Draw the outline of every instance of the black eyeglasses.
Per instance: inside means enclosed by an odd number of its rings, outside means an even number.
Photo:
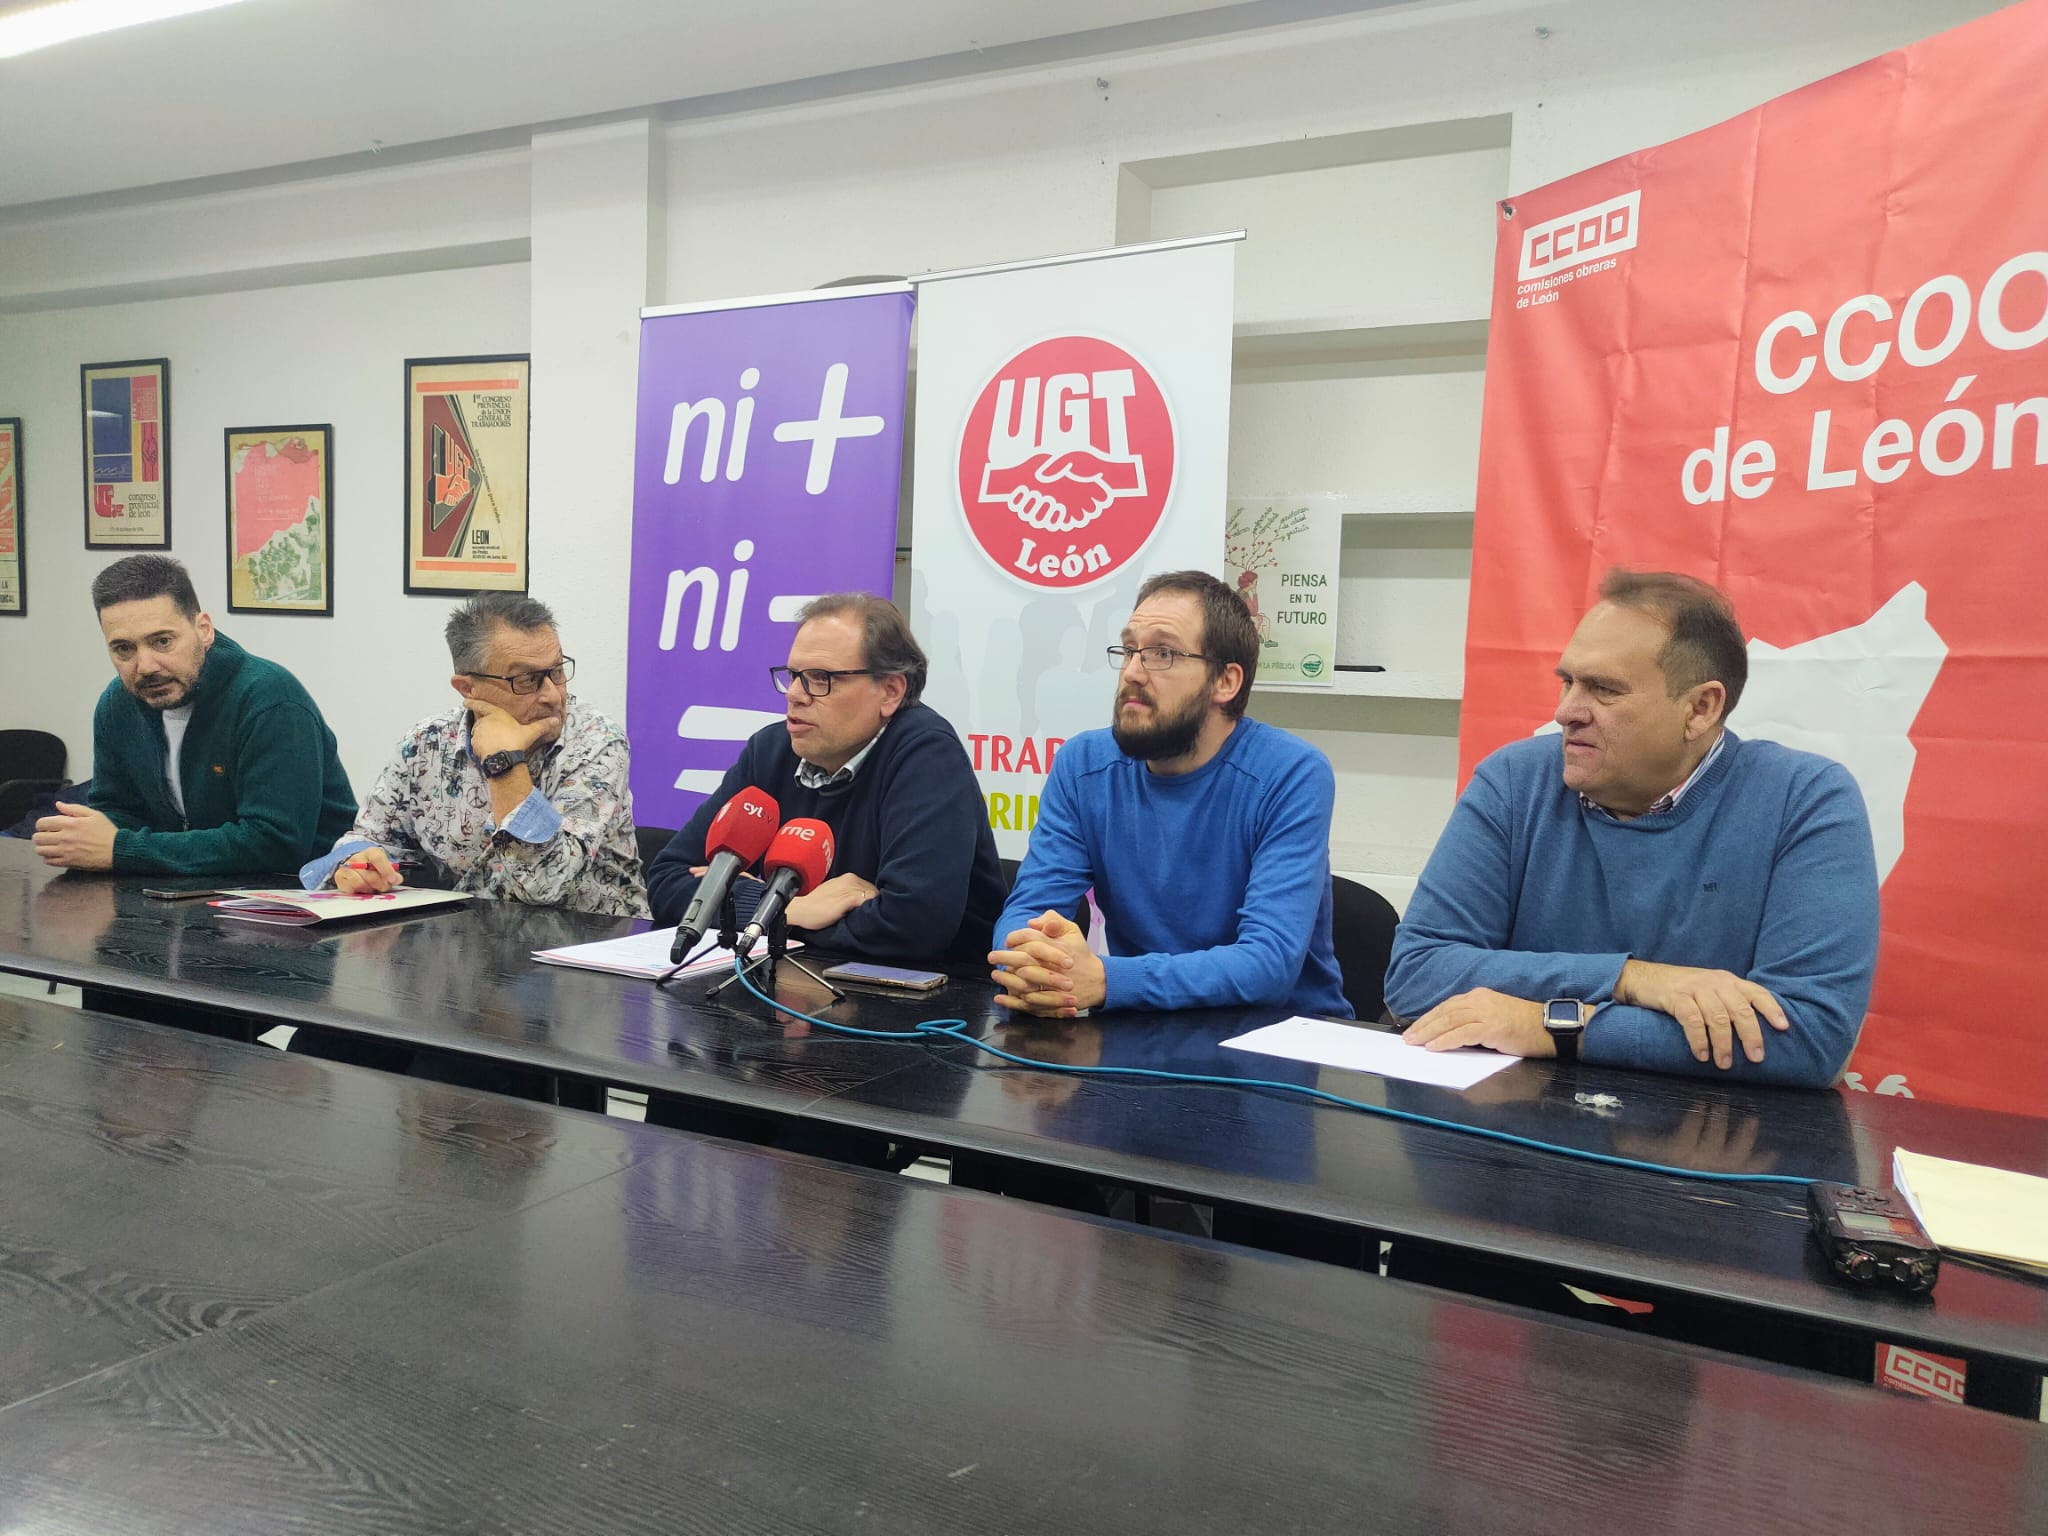
[[[471,677],[503,682],[513,694],[524,695],[538,692],[544,680],[565,686],[573,677],[575,670],[575,658],[564,656],[558,665],[550,669],[506,675],[472,672],[465,674]]]
[[[1180,659],[1210,660],[1205,654],[1187,652],[1164,646],[1134,647],[1113,645],[1106,648],[1106,653],[1120,671],[1131,656],[1138,657],[1144,669],[1151,671],[1168,671]]]
[[[778,691],[786,695],[791,692],[797,681],[801,680],[805,693],[813,698],[829,697],[836,679],[849,677],[882,675],[871,669],[805,669],[793,670],[786,666],[776,666],[769,669],[772,680]]]

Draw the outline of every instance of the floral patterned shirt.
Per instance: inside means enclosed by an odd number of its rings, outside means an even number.
[[[430,867],[428,883],[491,898],[610,915],[649,917],[632,813],[627,739],[607,718],[570,698],[560,740],[528,755],[534,790],[501,826],[494,821],[489,785],[469,744],[468,715],[463,705],[422,721],[410,731],[364,801],[354,825],[329,854],[306,865],[300,876],[307,889],[321,888],[347,856],[371,846],[418,856]]]

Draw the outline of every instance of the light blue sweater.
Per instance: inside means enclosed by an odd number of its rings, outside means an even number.
[[[1083,733],[1061,747],[1041,800],[1029,850],[993,938],[999,949],[1009,933],[1048,910],[1071,911],[1091,885],[1106,919],[1106,1009],[1279,1004],[1312,1015],[1351,1018],[1334,952],[1328,844],[1335,780],[1327,758],[1296,736],[1249,719],[1240,719],[1216,757],[1191,774],[1162,776],[1121,752],[1108,729]]]
[[[1726,747],[1672,810],[1622,822],[1586,808],[1562,780],[1561,739],[1550,735],[1510,744],[1480,763],[1429,861],[1397,934],[1385,988],[1389,1009],[1411,1020],[1455,994],[1482,987],[1533,1000],[1567,997],[1603,1005],[1589,1023],[1582,1050],[1589,1062],[1704,1075],[1721,1069],[1694,1060],[1679,1024],[1668,1014],[1612,1001],[1627,959],[1727,970],[1762,985],[1780,1001],[1792,1026],[1785,1034],[1765,1027],[1765,1061],[1753,1066],[1737,1049],[1730,1076],[1779,1083],[1824,1087],[1836,1079],[1854,1047],[1871,991],[1878,941],[1878,884],[1867,814],[1852,775],[1832,760],[1728,733]]]

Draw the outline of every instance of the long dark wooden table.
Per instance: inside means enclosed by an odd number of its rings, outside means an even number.
[[[1980,1400],[2027,1412],[2048,1364],[2048,1286],[1950,1264],[1932,1298],[1915,1301],[1845,1288],[1827,1277],[1807,1237],[1797,1189],[1703,1184],[1643,1171],[1589,1165],[1436,1129],[1395,1123],[1258,1090],[1062,1078],[975,1060],[966,1046],[911,1046],[831,1037],[734,990],[706,1005],[701,981],[663,994],[641,981],[534,965],[531,950],[627,932],[626,922],[497,904],[332,934],[224,924],[201,905],[148,902],[137,880],[47,872],[24,845],[0,841],[0,968],[49,976],[144,1005],[170,995],[256,1027],[284,1021],[520,1066],[581,1086],[632,1087],[780,1125],[814,1125],[927,1147],[955,1158],[957,1174],[1003,1188],[1032,1176],[1106,1183],[1215,1206],[1220,1229],[1249,1242],[1236,1215],[1343,1241],[1369,1267],[1383,1238],[1556,1275],[1600,1292],[1727,1313],[1735,1341],[1796,1329],[1846,1341],[1862,1354],[1841,1368],[1861,1372],[1879,1340],[1963,1357]],[[1071,1026],[1011,1027],[978,979],[923,1000],[863,995],[828,1016],[871,1028],[900,1029],[936,1015],[965,1016],[976,1034],[1049,1061],[1292,1080],[1375,1103],[1629,1157],[1720,1171],[1780,1172],[1884,1185],[1894,1145],[2048,1174],[2048,1122],[1862,1094],[1808,1092],[1523,1062],[1463,1095],[1226,1051],[1220,1041],[1279,1014],[1221,1010],[1172,1016],[1112,1015]],[[785,970],[774,994],[793,1008],[813,1011],[826,999],[810,982]],[[1579,1104],[1578,1092],[1612,1094],[1612,1109]]]
[[[1704,1532],[2021,1532],[2048,1524],[2048,1430],[1441,1295],[1328,1265],[1259,1255],[918,1182],[15,999],[0,1002],[0,1526],[43,1533],[517,1532],[1058,1531]]]
[[[1802,1188],[1698,1181],[1503,1145],[1446,1128],[1392,1122],[1278,1093],[973,1066],[974,1053],[962,1047],[931,1051],[920,1070],[866,1082],[809,1107],[806,1114],[835,1123],[889,1126],[894,1134],[942,1146],[985,1187],[1009,1187],[1005,1176],[1080,1177],[1297,1223],[1306,1231],[1350,1231],[1368,1250],[1378,1237],[1471,1256],[1638,1301],[1703,1309],[1731,1348],[1763,1348],[1759,1324],[1853,1344],[1834,1366],[1867,1377],[1879,1342],[1925,1346],[1970,1362],[1973,1401],[2033,1415],[2048,1366],[2048,1285],[1949,1262],[1933,1295],[1914,1299],[1847,1287],[1832,1278],[1808,1234]],[[2048,1175],[2048,1121],[1845,1091],[1823,1093],[1525,1061],[1462,1093],[1252,1055],[1220,1043],[1274,1016],[1222,1011],[999,1027],[989,1042],[1036,1061],[1295,1082],[1389,1109],[1629,1159],[1718,1173],[1776,1173],[1887,1187],[1895,1146]],[[940,1086],[967,1078],[942,1110]]]
[[[757,1006],[735,988],[722,1008],[698,1003],[710,982],[692,978],[663,993],[644,981],[534,963],[533,951],[623,935],[644,923],[490,901],[398,919],[301,930],[224,920],[203,902],[163,902],[143,896],[144,888],[199,888],[224,881],[52,872],[22,839],[0,839],[0,968],[83,987],[109,1012],[177,1009],[205,1015],[248,1039],[280,1023],[487,1063],[546,1083],[559,1103],[602,1109],[606,1085],[665,1093],[767,1120],[792,1118],[808,1103],[847,1085],[916,1066],[898,1047],[819,1036],[800,1024],[764,1031]],[[985,995],[978,1009],[981,1027],[994,1027],[1000,1012]]]

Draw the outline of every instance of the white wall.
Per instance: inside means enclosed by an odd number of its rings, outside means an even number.
[[[402,363],[407,356],[527,350],[529,305],[526,266],[503,266],[0,317],[0,398],[23,417],[29,453],[29,615],[0,623],[6,683],[0,723],[53,729],[68,742],[73,778],[90,772],[92,703],[112,673],[87,595],[92,576],[123,551],[84,550],[78,366],[84,361],[163,356],[171,358],[172,553],[186,563],[216,624],[246,647],[288,665],[312,692],[341,740],[344,764],[360,794],[407,724],[452,699],[440,627],[453,600],[402,597]],[[317,422],[334,425],[335,618],[230,614],[226,610],[223,427]]]
[[[409,354],[528,349],[535,351],[535,594],[557,603],[585,697],[621,715],[633,315],[636,301],[669,302],[795,289],[854,274],[906,273],[1108,244],[1121,232],[1236,220],[1253,228],[1240,279],[1241,320],[1330,312],[1447,313],[1485,296],[1494,190],[1520,190],[1720,120],[1781,92],[1996,7],[1979,0],[1725,0],[1712,6],[1623,0],[1486,0],[1423,6],[1136,55],[723,117],[555,134],[523,147],[247,186],[0,214],[0,413],[28,419],[31,618],[0,621],[0,724],[43,724],[67,737],[76,774],[89,768],[89,704],[107,674],[83,588],[105,556],[81,550],[77,364],[157,354],[172,357],[175,545],[216,605],[223,579],[220,428],[288,419],[336,423],[336,619],[222,618],[231,632],[300,672],[342,735],[350,774],[365,784],[399,728],[444,696],[436,630],[448,601],[400,595],[398,363]],[[1238,379],[1232,484],[1237,493],[1343,489],[1364,474],[1430,491],[1473,474],[1481,372],[1472,364],[1392,377],[1356,368],[1334,380],[1269,368]],[[1260,713],[1313,735],[1340,767],[1336,857],[1401,896],[1453,799],[1456,706],[1410,701],[1274,701]],[[1327,176],[1306,199],[1278,175],[1144,189],[1145,166],[1212,155],[1221,175],[1243,147],[1504,115],[1506,147]],[[1380,571],[1376,646],[1461,619],[1459,551],[1439,533],[1412,530],[1347,540],[1347,572]],[[1428,261],[1368,249],[1377,197],[1429,220]]]

